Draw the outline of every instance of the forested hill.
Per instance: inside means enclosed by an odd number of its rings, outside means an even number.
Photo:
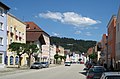
[[[84,52],[86,53],[88,49],[88,48],[92,47],[96,45],[96,41],[86,40],[76,40],[72,38],[64,38],[66,37],[62,38],[58,37],[52,37],[54,36],[50,37],[51,43],[52,44],[59,45],[65,48],[66,49],[70,49],[72,51],[76,51],[77,53]]]

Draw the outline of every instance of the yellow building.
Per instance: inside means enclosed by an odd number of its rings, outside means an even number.
[[[8,49],[10,44],[13,42],[24,43],[26,43],[26,24],[17,18],[13,15],[9,13],[7,16],[7,49]],[[19,62],[19,58],[16,53],[9,50],[8,50],[7,50],[7,54],[6,61],[7,66],[12,67],[17,67]],[[22,59],[21,64],[22,66],[27,64],[27,60],[26,57],[28,57],[25,53],[23,56],[22,54]]]

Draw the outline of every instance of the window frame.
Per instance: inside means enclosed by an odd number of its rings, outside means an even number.
[[[3,24],[4,23],[0,22],[0,30],[3,30]]]
[[[0,45],[3,45],[3,37],[0,37]]]

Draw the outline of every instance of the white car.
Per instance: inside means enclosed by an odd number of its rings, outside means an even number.
[[[120,79],[120,72],[106,72],[104,73],[103,73],[100,79]]]
[[[71,66],[71,62],[65,62],[65,66]]]

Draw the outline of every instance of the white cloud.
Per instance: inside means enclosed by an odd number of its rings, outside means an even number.
[[[52,31],[53,36],[60,36],[60,34],[53,32]]]
[[[47,13],[40,13],[39,16],[41,16],[41,17],[50,19],[57,20],[62,20],[62,14],[58,12],[52,12],[48,11]]]
[[[89,32],[85,32],[87,33],[84,35],[88,36],[92,36],[93,35]]]
[[[63,13],[57,12],[52,12],[48,11],[47,13],[40,13],[39,16],[45,18],[59,21],[62,23],[69,24],[79,27],[80,25],[80,27],[85,26],[89,26],[94,24],[101,23],[100,21],[94,20],[88,17],[83,17],[83,16],[78,14],[74,12],[67,12]]]
[[[81,31],[76,31],[75,34],[81,34]]]

